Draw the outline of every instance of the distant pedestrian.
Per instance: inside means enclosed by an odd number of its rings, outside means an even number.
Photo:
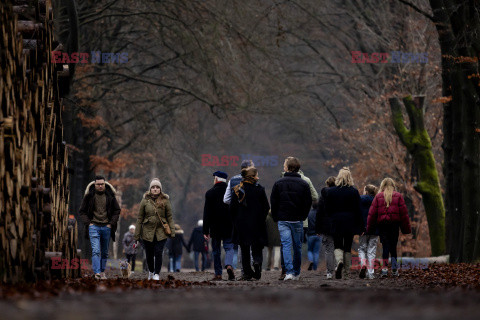
[[[242,169],[242,181],[238,185],[234,187],[234,193],[231,198],[230,211],[233,221],[234,228],[233,237],[233,241],[241,247],[243,274],[242,280],[260,279],[263,259],[262,251],[267,242],[266,219],[268,212],[270,208],[264,187],[257,183],[259,179],[257,169],[253,167]],[[251,267],[251,254],[253,258],[253,263],[254,271]]]
[[[106,182],[104,177],[100,176],[96,176],[94,181],[90,182],[86,188],[84,197],[80,209],[80,219],[85,223],[85,236],[90,239],[92,250],[92,267],[95,279],[106,279],[105,270],[108,257],[110,237],[115,242],[115,234],[117,226],[117,222],[120,214],[120,208],[115,196],[116,192],[115,188],[110,184]]]
[[[129,231],[124,234],[123,241],[122,240],[124,253],[126,256],[127,262],[131,264],[132,275],[133,274],[135,269],[135,265],[137,250],[134,246],[135,241],[134,237],[135,229],[135,225],[130,225],[129,227]]]
[[[321,245],[321,236],[317,235],[315,231],[316,220],[317,208],[317,203],[314,203],[309,213],[307,220],[308,220],[307,237],[307,248],[308,260],[311,262],[308,268],[309,272],[311,270],[316,271],[317,269],[320,255]]]
[[[317,214],[315,224],[315,229],[316,233],[322,237],[322,243],[324,250],[325,254],[326,266],[326,279],[332,279],[335,268],[334,246],[332,221],[332,217],[326,212],[325,207],[325,202],[324,200],[326,193],[327,188],[335,187],[335,182],[336,178],[332,176],[325,181],[326,187],[321,190],[320,196],[317,208]]]
[[[171,238],[175,237],[175,231],[171,204],[168,195],[163,192],[161,182],[156,178],[150,182],[149,190],[145,193],[141,202],[135,230],[135,240],[143,240],[149,272],[148,279],[159,280],[159,275],[161,270],[163,255],[163,251],[167,238]]]
[[[203,222],[203,233],[206,241],[212,240],[212,251],[214,262],[214,269],[215,275],[212,281],[222,281],[221,247],[222,241],[225,254],[225,267],[227,270],[229,280],[235,280],[232,264],[234,255],[232,237],[232,219],[229,212],[228,205],[224,203],[223,199],[227,186],[226,180],[228,176],[225,172],[217,171],[213,173],[214,179],[214,186],[205,193],[205,200]]]
[[[365,230],[359,238],[359,246],[358,253],[360,261],[361,268],[359,276],[362,279],[366,277],[369,279],[374,279],[374,265],[376,254],[378,238],[378,228],[371,234],[366,233],[367,220],[370,208],[373,201],[379,189],[375,186],[370,184],[365,186],[363,195],[361,197],[361,208],[363,221],[365,226]]]
[[[369,210],[367,225],[367,234],[373,234],[378,226],[380,238],[383,248],[382,256],[383,260],[382,277],[388,276],[388,262],[389,254],[391,257],[391,267],[393,276],[398,276],[397,253],[396,249],[400,229],[403,234],[407,234],[411,233],[411,227],[407,208],[403,197],[399,192],[395,191],[395,182],[390,178],[385,178],[381,183],[379,192],[375,197]]]
[[[187,244],[186,244],[183,236],[184,232],[178,224],[175,224],[175,237],[168,239],[166,245],[169,252],[169,272],[181,272],[181,260],[183,252],[183,245],[188,252],[190,251]]]
[[[364,227],[360,209],[360,196],[358,190],[354,187],[354,183],[349,169],[345,167],[340,170],[335,182],[335,187],[325,189],[325,206],[326,214],[332,217],[332,233],[334,240],[336,266],[335,275],[337,279],[341,279],[343,269],[344,271],[343,277],[348,278],[350,273],[351,263],[351,249],[354,235],[361,233]]]
[[[272,217],[271,212],[268,213],[266,220],[267,234],[268,238],[267,245],[268,250],[267,253],[267,263],[266,270],[268,271],[272,269],[279,270],[281,265],[280,263],[281,259],[281,245],[280,234],[278,228],[278,223],[274,221]]]
[[[196,272],[201,271],[205,270],[207,266],[207,252],[205,249],[206,245],[206,241],[203,235],[203,220],[198,220],[197,227],[193,229],[188,245],[188,250],[192,250],[193,245],[194,259],[194,264]],[[200,268],[198,262],[200,254],[201,256],[201,270]]]
[[[312,202],[312,197],[309,185],[303,180],[298,172],[300,168],[300,162],[295,157],[287,157],[284,163],[284,168],[285,172],[284,177],[275,182],[271,194],[272,216],[274,221],[278,221],[278,226],[281,238],[283,257],[286,273],[284,280],[299,280],[301,262],[301,252],[303,236],[303,221],[307,218]],[[293,260],[292,257],[292,247],[293,249]]]

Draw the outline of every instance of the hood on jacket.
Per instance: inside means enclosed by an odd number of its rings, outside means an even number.
[[[95,180],[91,182],[87,185],[87,186],[85,190],[85,194],[83,195],[86,195],[91,192],[93,192],[95,188],[94,183],[95,185]],[[106,192],[108,187],[113,194],[114,195],[116,195],[116,190],[111,184],[106,181],[105,182],[105,190]]]
[[[165,193],[164,194],[161,190],[161,195],[165,196],[163,197],[168,200],[169,199],[169,195]],[[143,196],[144,199],[148,198],[147,197],[148,194],[149,196],[150,191],[146,191]]]

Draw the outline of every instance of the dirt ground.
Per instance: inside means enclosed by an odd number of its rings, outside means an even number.
[[[326,280],[323,271],[302,271],[300,281],[278,281],[279,271],[264,271],[260,281],[234,281],[208,282],[213,276],[213,272],[195,272],[189,269],[179,273],[161,273],[161,279],[167,279],[172,276],[176,279],[157,285],[145,280],[146,274],[137,272],[130,280],[118,280],[118,271],[111,270],[108,275],[110,279],[105,281],[96,281],[86,278],[77,281],[83,284],[88,283],[88,292],[79,290],[80,283],[67,284],[67,289],[52,297],[45,297],[41,295],[37,297],[13,296],[0,300],[0,319],[162,319],[240,319],[371,319],[383,318],[394,319],[479,319],[480,303],[480,291],[476,289],[463,289],[459,287],[439,288],[426,288],[406,273],[399,278],[365,280],[359,279],[356,272],[352,272],[352,278],[348,280]],[[240,276],[238,270],[235,275]]]

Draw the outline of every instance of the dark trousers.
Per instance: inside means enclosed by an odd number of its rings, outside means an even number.
[[[127,262],[131,264],[131,270],[133,271],[135,270],[135,266],[136,254],[126,254]]]
[[[263,245],[254,244],[252,245],[240,245],[241,250],[242,262],[243,271],[245,276],[253,276],[254,272],[251,267],[251,260],[250,251],[253,258],[253,262],[260,265],[260,269],[261,268],[263,260]]]
[[[352,234],[341,234],[339,235],[335,235],[333,236],[334,242],[334,248],[343,250],[346,253],[350,253],[353,241],[354,235]]]
[[[201,255],[202,262],[201,263],[201,271],[203,271],[206,269],[207,265],[207,253],[204,251],[194,251],[194,262],[196,271],[199,271],[199,265],[198,261],[199,259],[199,255]]]
[[[392,223],[388,224],[378,225],[380,240],[382,243],[383,251],[382,253],[383,265],[386,266],[388,265],[388,259],[390,254],[392,261],[392,269],[397,269],[397,245],[399,234],[399,223]]]
[[[159,241],[157,241],[156,238],[151,242],[143,240],[144,243],[148,268],[150,272],[154,272],[155,274],[159,274],[161,269],[162,263],[162,259],[163,251],[166,241],[166,239]]]

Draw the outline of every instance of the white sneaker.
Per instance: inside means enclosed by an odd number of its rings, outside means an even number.
[[[160,280],[159,275],[160,274],[154,274],[152,278],[152,280],[158,280],[156,281]]]
[[[149,272],[148,279],[149,280],[151,280],[154,274],[153,272]]]
[[[381,272],[381,277],[384,278],[388,276],[388,269],[382,269]]]
[[[131,271],[132,276],[135,272],[133,271]]]
[[[298,281],[300,279],[300,275],[296,275],[298,276],[293,276],[293,279],[291,280]]]
[[[290,280],[294,280],[294,278],[293,274],[287,274],[284,279],[284,281]]]
[[[334,277],[333,276],[331,273],[327,273],[326,275],[326,279],[329,280],[330,280]]]
[[[373,273],[371,273],[367,272],[366,277],[366,279],[373,280],[371,279],[375,279],[375,277]]]
[[[101,280],[107,280],[107,278],[105,274],[105,272],[101,272],[100,274]]]

